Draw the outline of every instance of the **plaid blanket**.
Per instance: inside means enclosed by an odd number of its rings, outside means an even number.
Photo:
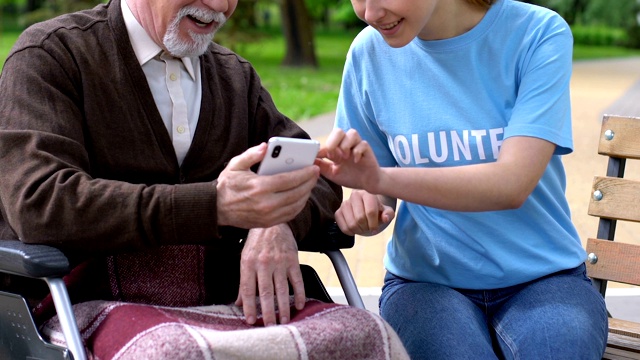
[[[250,326],[245,323],[241,308],[233,305],[219,305],[199,307],[179,308],[104,301],[91,301],[75,305],[74,310],[89,359],[172,359],[372,359],[409,359],[396,333],[377,315],[369,311],[343,305],[325,303],[308,298],[305,308],[299,311],[291,306],[292,318],[290,324],[264,327],[259,316],[257,326]],[[52,343],[64,346],[65,342],[58,320],[54,317],[42,325],[42,332]]]

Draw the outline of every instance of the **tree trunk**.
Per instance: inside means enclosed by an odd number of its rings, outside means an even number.
[[[286,41],[286,53],[283,62],[284,66],[300,67],[305,66],[318,67],[314,43],[313,25],[307,9],[304,0],[282,0],[281,8],[283,33]]]
[[[31,12],[36,10],[40,8],[44,4],[44,0],[27,0],[26,3],[26,10],[27,12]]]
[[[570,11],[565,11],[562,15],[569,25],[574,25],[578,23],[582,19],[589,1],[590,0],[573,0],[570,2],[571,6],[569,7]]]

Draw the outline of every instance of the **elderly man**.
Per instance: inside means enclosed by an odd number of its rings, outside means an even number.
[[[160,305],[187,306],[236,302],[243,305],[247,323],[256,323],[256,288],[259,295],[265,325],[289,322],[289,281],[292,285],[296,309],[304,307],[305,295],[295,242],[329,222],[341,200],[340,188],[320,178],[317,166],[269,177],[255,175],[251,168],[265,157],[265,141],[274,136],[309,137],[303,130],[279,112],[249,62],[210,40],[235,9],[238,0],[115,0],[90,10],[67,15],[28,28],[8,56],[0,81],[0,210],[0,237],[50,245],[63,249],[79,266],[71,276],[70,290],[75,300],[108,299]]]

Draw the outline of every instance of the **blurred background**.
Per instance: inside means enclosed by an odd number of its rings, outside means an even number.
[[[333,110],[337,99],[341,73],[345,55],[351,40],[364,25],[355,15],[349,0],[240,0],[236,11],[227,24],[216,37],[216,41],[230,48],[252,62],[281,111],[295,120],[304,120]],[[572,27],[576,43],[575,59],[585,59],[640,55],[640,28],[638,20],[640,9],[640,0],[536,0],[527,2],[551,8],[563,16]],[[68,12],[92,7],[104,1],[96,0],[0,0],[0,64],[2,64],[20,32],[29,25]]]
[[[332,127],[345,56],[353,37],[366,25],[356,17],[349,0],[240,0],[236,12],[216,36],[215,41],[233,50],[251,62],[282,112],[302,125],[314,138],[323,141]],[[598,134],[603,113],[640,116],[640,4],[640,0],[535,0],[526,2],[550,8],[559,13],[571,26],[574,37],[574,69],[571,87],[575,152],[563,158],[567,174],[567,191],[573,218],[582,239],[595,236],[598,221],[586,214],[593,175],[605,173],[606,160],[597,155]],[[64,13],[93,7],[105,1],[93,0],[0,0],[0,69],[20,33],[28,26]],[[344,251],[368,308],[375,311],[384,273],[382,259],[391,231],[391,226],[385,232],[370,238],[356,237],[356,247]],[[607,300],[618,317],[639,320],[638,302],[640,289],[612,284],[611,295],[621,294]],[[328,259],[322,255],[305,253],[301,255],[301,262],[310,264],[316,269],[336,300],[342,303],[338,281]],[[618,231],[631,242],[640,243],[640,228],[625,224]],[[627,169],[636,172],[640,177],[640,169]]]

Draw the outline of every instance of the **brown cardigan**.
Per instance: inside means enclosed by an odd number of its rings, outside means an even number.
[[[176,305],[193,305],[234,300],[237,295],[240,243],[247,232],[243,229],[218,227],[216,217],[216,179],[231,158],[272,136],[309,137],[304,131],[278,111],[250,63],[214,42],[201,58],[203,90],[202,106],[192,145],[180,168],[169,135],[158,112],[144,74],[135,57],[120,10],[119,0],[90,10],[62,16],[33,26],[23,33],[7,58],[0,81],[0,238],[52,245],[64,250],[78,263],[84,262],[77,274],[91,273],[93,277],[86,282],[79,280],[84,299],[98,297]],[[331,219],[341,199],[341,189],[321,179],[302,213],[290,223],[296,238],[300,239]],[[172,286],[183,290],[170,294],[156,288]],[[145,289],[126,291],[131,286]]]

